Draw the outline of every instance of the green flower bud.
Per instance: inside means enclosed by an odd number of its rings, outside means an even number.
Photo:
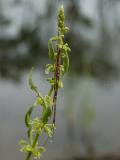
[[[63,35],[70,30],[69,29],[69,28],[65,26],[65,21],[64,8],[62,5],[58,14],[58,30],[61,35]]]

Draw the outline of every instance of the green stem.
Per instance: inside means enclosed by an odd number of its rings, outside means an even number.
[[[32,147],[32,148],[36,148],[35,147],[37,143],[41,132],[39,133],[37,133],[33,142]],[[31,156],[32,156],[32,152],[29,152],[25,160],[30,160]],[[42,129],[43,129],[45,124],[43,124]]]
[[[41,133],[37,134],[36,135],[34,141],[33,140],[32,148],[34,148],[39,138],[40,134]],[[32,152],[29,152],[25,160],[30,160],[31,156],[32,156]],[[51,86],[50,91],[49,89],[48,95],[51,96],[53,90],[53,86]],[[44,126],[45,125],[43,125],[42,130]]]
[[[51,96],[52,92],[54,87],[52,85],[48,93],[48,96]]]
[[[34,148],[38,140],[40,134],[36,134],[36,136],[33,142],[32,148],[33,147]]]
[[[32,154],[33,153],[29,152],[26,158],[26,160],[29,160]]]
[[[33,142],[32,147],[33,148],[34,148],[39,138],[39,135],[41,134],[36,134],[36,136]],[[32,154],[32,152],[29,152],[26,158],[26,160],[29,160]]]

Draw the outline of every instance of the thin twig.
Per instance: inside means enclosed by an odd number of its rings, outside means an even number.
[[[61,55],[61,50],[62,49],[58,48],[59,40],[60,39],[58,38],[57,51],[56,61],[55,66],[55,70],[54,79],[55,81],[54,88],[53,103],[53,108],[52,106],[53,112],[53,124],[55,124],[56,120],[56,106],[58,91],[58,86],[59,88],[58,84],[60,79],[60,69]],[[58,37],[59,37],[59,30],[58,32]]]

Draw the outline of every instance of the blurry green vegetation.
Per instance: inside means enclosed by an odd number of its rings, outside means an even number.
[[[107,24],[106,19],[111,14],[106,14],[109,7],[110,11],[114,1],[114,7],[119,2],[112,0],[111,1],[107,0],[98,0],[96,12],[94,13],[98,15],[99,23],[99,29],[97,33],[93,32],[94,36],[99,33],[99,40],[96,45],[96,40],[93,41],[86,38],[85,37],[95,26],[94,20],[87,16],[82,12],[82,8],[79,3],[80,1],[73,0],[69,0],[69,3],[63,2],[67,4],[66,13],[68,21],[68,24],[71,29],[71,33],[67,37],[66,39],[69,43],[74,54],[71,54],[70,59],[71,66],[70,71],[71,69],[71,74],[75,73],[79,75],[86,74],[88,71],[93,77],[101,79],[106,79],[118,76],[119,68],[112,58],[111,49],[111,45],[112,41],[111,38],[111,34],[108,29],[109,24]],[[28,22],[23,15],[24,22],[21,26],[17,35],[11,38],[10,36],[4,36],[5,29],[2,30],[2,28],[7,28],[12,24],[11,19],[4,15],[4,10],[2,7],[2,1],[0,1],[0,28],[1,26],[0,33],[0,76],[4,78],[9,78],[15,80],[19,80],[24,71],[28,69],[33,65],[39,67],[46,59],[47,46],[44,42],[42,37],[46,34],[46,39],[49,39],[49,34],[45,29],[43,33],[43,26],[48,24],[54,16],[56,11],[57,5],[56,1],[51,0],[46,2],[45,8],[45,12],[42,14],[37,14],[35,18],[34,25]],[[15,7],[21,5],[23,1],[15,1],[11,4]],[[32,8],[30,8],[27,14],[32,13]],[[51,25],[51,29],[49,32],[53,30]],[[30,6],[29,1],[27,5]],[[23,2],[23,6],[25,5]]]

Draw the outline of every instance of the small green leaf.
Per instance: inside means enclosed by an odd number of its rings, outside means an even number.
[[[26,114],[25,117],[25,123],[28,128],[30,127],[30,117],[35,106],[35,104],[33,104],[29,109]]]
[[[38,150],[34,149],[32,153],[35,159],[42,157],[41,156],[40,152]]]
[[[37,86],[33,83],[32,76],[34,67],[33,69],[33,66],[31,70],[30,70],[28,82],[29,82],[29,85],[31,89],[32,90],[37,94],[37,96],[43,97],[42,96],[38,90]]]
[[[55,53],[53,45],[53,41],[57,41],[58,40],[58,36],[55,36],[51,38],[48,42],[48,54],[50,59],[53,60],[54,60],[55,56]]]
[[[41,146],[41,147],[38,148],[38,150],[41,154],[47,150],[45,148]]]
[[[49,72],[54,72],[54,67],[55,69],[54,65],[50,64],[47,64],[45,70],[45,74],[49,74]]]
[[[47,96],[44,97],[44,101],[45,101],[48,107],[53,105],[53,101],[51,97],[47,95]]]
[[[64,66],[62,65],[60,65],[60,78],[62,78],[64,74]]]
[[[68,71],[69,67],[69,59],[67,51],[66,53],[63,60],[64,69],[64,73],[66,73]]]
[[[26,141],[24,140],[20,140],[19,143],[19,145],[26,145]]]
[[[47,108],[43,114],[42,120],[45,125],[47,123],[50,116],[51,116],[52,112],[50,107],[47,107]]]
[[[46,151],[44,147],[37,147],[39,148],[34,148],[32,152],[35,159],[36,158],[40,158],[42,154],[42,153]]]
[[[71,52],[71,50],[68,45],[68,43],[65,43],[63,48],[65,48],[63,49],[67,52]]]
[[[36,133],[40,133],[42,129],[43,124],[41,120],[37,117],[33,119],[33,121],[32,119],[30,123],[32,131]]]
[[[69,28],[67,27],[65,27],[65,32],[69,32]]]
[[[53,124],[47,124],[44,126],[44,130],[49,137],[51,138],[53,136],[55,127],[54,128]]]
[[[62,81],[59,80],[58,85],[59,88],[63,88],[63,84]]]
[[[59,37],[57,36],[55,36],[51,38],[51,41],[55,41],[59,40]]]
[[[32,152],[32,148],[31,145],[26,145],[23,149],[23,151],[28,153],[31,152]]]
[[[53,60],[54,60],[54,51],[55,53],[53,46],[51,38],[48,42],[48,54],[50,59]]]
[[[55,84],[54,79],[55,78],[47,78],[47,81],[52,85],[50,86],[54,86],[54,82]]]
[[[37,105],[43,105],[44,102],[42,98],[40,97],[39,96],[36,100]]]

